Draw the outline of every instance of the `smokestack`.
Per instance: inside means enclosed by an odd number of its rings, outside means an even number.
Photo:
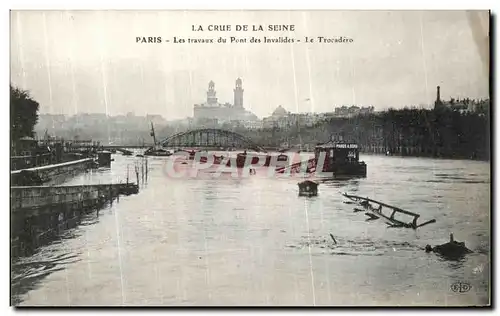
[[[440,86],[437,86],[437,97],[436,102],[439,103],[440,103]]]

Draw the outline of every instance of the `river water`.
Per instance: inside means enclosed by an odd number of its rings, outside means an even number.
[[[258,173],[246,178],[215,178],[174,179],[165,175],[165,162],[170,158],[150,157],[147,183],[141,185],[139,194],[122,197],[98,212],[94,211],[81,216],[78,221],[27,256],[12,259],[12,304],[23,305],[79,306],[84,305],[204,305],[335,305],[361,306],[374,305],[425,305],[429,306],[486,305],[490,300],[490,164],[484,162],[361,155],[368,166],[368,175],[365,179],[335,180],[320,183],[318,197],[298,197],[297,178],[271,178]],[[341,192],[365,196],[421,214],[420,222],[432,219],[438,221],[416,230],[389,228],[381,221],[368,221],[362,212],[353,212],[353,205],[346,204]],[[66,184],[87,184],[125,181],[128,164],[131,182],[136,180],[132,165],[140,158],[113,155],[112,168],[85,173],[69,180]],[[423,250],[426,244],[436,245],[448,242],[450,233],[475,252],[458,261],[450,261]],[[472,286],[468,292],[452,292],[451,285],[458,282]]]

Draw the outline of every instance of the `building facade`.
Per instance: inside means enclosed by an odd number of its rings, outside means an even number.
[[[337,117],[353,117],[359,115],[364,115],[374,113],[374,107],[372,106],[362,107],[354,106],[350,106],[350,107],[343,105],[345,106],[335,108],[334,112],[334,116]]]
[[[440,86],[437,86],[436,91],[436,99],[434,103],[434,109],[442,109],[446,108],[463,113],[484,113],[489,111],[490,100],[476,100],[468,98],[458,99],[450,98],[449,102],[441,100],[441,95]]]
[[[321,113],[293,113],[289,112],[280,105],[273,111],[272,115],[263,119],[262,127],[266,129],[278,128],[279,129],[287,129],[297,127],[312,127],[320,121],[325,119],[325,115]]]
[[[234,91],[234,104],[226,103],[220,104],[216,95],[215,85],[214,81],[210,81],[208,86],[206,102],[194,105],[194,121],[201,124],[204,122],[216,122],[216,124],[220,124],[237,121],[240,122],[244,122],[248,121],[253,122],[259,121],[258,117],[251,112],[246,110],[243,105],[243,94],[242,81],[239,77],[236,81]]]

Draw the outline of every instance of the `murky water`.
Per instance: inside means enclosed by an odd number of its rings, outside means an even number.
[[[321,183],[317,198],[298,197],[297,179],[273,179],[259,174],[245,179],[173,179],[165,176],[164,163],[167,158],[150,158],[148,180],[138,195],[124,197],[100,210],[77,216],[75,223],[57,229],[46,243],[27,256],[16,259],[12,262],[13,303],[23,305],[481,305],[489,303],[490,213],[490,165],[484,162],[404,158],[366,155],[362,157],[368,165],[367,179],[339,180]],[[366,196],[421,214],[420,222],[435,218],[437,222],[416,230],[389,228],[381,221],[368,221],[362,212],[353,212],[353,205],[346,204],[341,192]],[[139,158],[114,155],[113,168],[83,174],[71,180],[67,184],[106,183],[125,179],[129,163],[131,180],[135,181],[132,164]],[[450,232],[475,252],[458,261],[449,261],[423,250],[426,244],[436,245],[447,242]],[[465,293],[453,292],[450,286],[457,282],[468,283],[473,287]],[[14,221],[22,220],[16,215]]]

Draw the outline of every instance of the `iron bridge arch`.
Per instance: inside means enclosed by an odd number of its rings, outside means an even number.
[[[225,130],[217,129],[198,129],[189,131],[177,133],[160,141],[160,146],[167,148],[191,147],[214,148],[231,148],[246,149],[261,152],[266,152],[263,148],[259,146],[249,139],[237,133]]]

